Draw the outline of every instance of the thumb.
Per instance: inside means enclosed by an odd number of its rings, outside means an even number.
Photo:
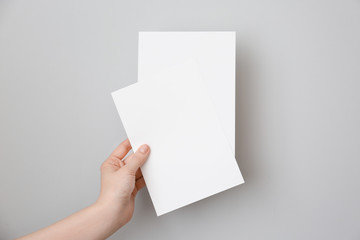
[[[147,160],[150,153],[150,149],[148,145],[144,144],[145,145],[141,145],[138,149],[128,160],[129,161],[124,160],[126,161],[126,165],[128,169],[130,172],[135,174],[136,172],[145,162]]]

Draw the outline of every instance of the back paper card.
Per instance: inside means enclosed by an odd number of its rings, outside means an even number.
[[[152,81],[152,77],[166,68],[179,64],[190,59],[197,59],[199,69],[204,77],[205,86],[208,90],[224,131],[234,155],[235,155],[235,60],[236,48],[235,44],[236,37],[235,32],[139,32],[139,39],[138,78],[139,82],[148,81]]]

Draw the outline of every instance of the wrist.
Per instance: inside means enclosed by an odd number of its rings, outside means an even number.
[[[96,200],[94,204],[103,208],[106,208],[111,211],[120,213],[120,212],[126,208],[126,204],[124,203],[127,201],[123,201],[116,196],[108,195],[104,194],[100,194],[97,200]]]
[[[115,231],[122,227],[122,226],[126,224],[126,222],[124,218],[123,220],[124,212],[125,208],[120,204],[114,204],[113,202],[104,200],[99,198],[96,202],[91,205],[91,208],[95,209],[99,214],[98,213],[99,218],[103,218],[104,219],[103,223],[109,224],[109,227],[113,229]]]

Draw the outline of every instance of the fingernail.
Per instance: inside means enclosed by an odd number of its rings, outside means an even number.
[[[143,145],[139,148],[139,152],[145,154],[148,152],[149,148],[146,144],[144,145]]]

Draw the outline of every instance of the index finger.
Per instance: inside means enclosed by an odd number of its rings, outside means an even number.
[[[110,156],[112,156],[117,158],[121,161],[132,148],[131,144],[130,143],[129,139],[126,139],[113,151]]]

